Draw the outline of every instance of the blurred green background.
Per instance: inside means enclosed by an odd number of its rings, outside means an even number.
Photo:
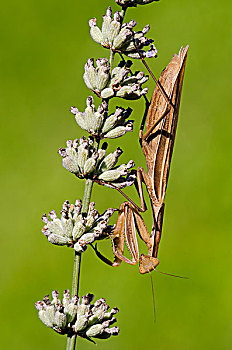
[[[159,58],[149,62],[156,77],[182,45],[190,44],[184,83],[179,122],[173,160],[168,188],[162,240],[159,254],[161,271],[187,276],[189,281],[169,277],[153,272],[155,291],[157,319],[153,323],[152,296],[149,276],[140,276],[137,268],[123,264],[115,270],[105,265],[88,249],[83,258],[80,295],[93,291],[97,298],[105,297],[111,306],[117,305],[120,309],[118,324],[121,329],[121,336],[98,342],[98,349],[134,349],[148,348],[160,350],[230,349],[232,337],[231,308],[231,203],[231,89],[231,3],[227,1],[205,0],[207,1],[163,1],[129,10],[126,19],[132,18],[138,22],[138,30],[148,23],[152,25],[148,37],[154,38],[159,54]],[[69,109],[72,104],[83,110],[89,92],[82,79],[84,65],[88,57],[103,57],[109,53],[95,43],[89,35],[88,19],[94,17],[100,22],[107,6],[112,4],[113,10],[119,10],[113,0],[57,1],[14,0],[2,3],[0,17],[1,35],[1,94],[1,212],[2,216],[1,237],[1,349],[45,350],[65,348],[65,338],[45,327],[39,320],[33,303],[54,289],[63,290],[71,287],[73,253],[70,249],[52,246],[41,233],[42,223],[40,219],[43,213],[55,209],[59,211],[64,200],[69,199],[72,203],[83,195],[84,182],[79,180],[63,169],[57,151],[67,140],[82,136],[83,132],[77,127]],[[129,104],[134,108],[135,132],[110,142],[110,151],[120,145],[125,151],[121,158],[122,163],[134,158],[136,165],[146,165],[137,140],[139,122],[144,108],[142,100]],[[118,207],[124,199],[115,191],[95,185],[93,197],[100,212],[111,206]],[[112,258],[111,245],[108,240],[100,246],[104,253]],[[93,349],[94,345],[83,340],[78,340],[78,349]],[[134,190],[130,188],[125,192],[137,200]],[[151,226],[151,216],[146,212],[145,221]],[[117,99],[116,104],[127,106],[123,101]],[[155,84],[150,81],[150,96]],[[146,252],[144,244],[140,244],[141,251]]]

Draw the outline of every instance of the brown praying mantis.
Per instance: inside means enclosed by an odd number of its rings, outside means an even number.
[[[127,198],[127,202],[122,203],[120,207],[117,222],[113,232],[113,249],[115,257],[114,264],[107,259],[95,248],[96,253],[104,262],[109,263],[113,266],[118,266],[122,261],[133,265],[139,263],[139,273],[144,274],[150,272],[155,269],[159,262],[157,256],[161,237],[164,209],[164,202],[169,174],[178,119],[181,94],[184,74],[187,56],[188,46],[181,48],[178,55],[174,55],[171,61],[163,71],[156,86],[150,103],[147,107],[142,121],[139,136],[139,141],[146,160],[147,168],[147,173],[141,166],[137,170],[137,177],[135,184],[138,193],[140,197],[141,207],[137,205],[119,189],[117,189],[123,196]],[[143,182],[148,192],[152,210],[153,222],[153,226],[150,234],[140,213],[146,211],[147,209],[143,194]],[[139,258],[138,244],[136,234],[136,229],[148,248],[147,255],[141,254]],[[128,259],[124,254],[124,243],[125,241],[132,259]],[[146,123],[146,130],[144,133],[145,121]]]

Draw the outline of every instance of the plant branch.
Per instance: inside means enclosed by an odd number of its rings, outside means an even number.
[[[74,265],[73,270],[72,291],[72,296],[80,294],[79,293],[80,278],[81,258],[81,254],[76,252],[75,251]],[[91,196],[93,184],[93,181],[86,179],[83,199],[82,210],[82,214],[87,215],[89,207]],[[76,335],[74,335],[70,337],[69,336],[67,337],[66,350],[75,350],[76,342]]]

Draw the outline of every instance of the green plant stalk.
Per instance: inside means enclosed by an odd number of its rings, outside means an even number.
[[[72,296],[77,295],[78,295],[79,291],[80,278],[81,258],[81,254],[75,252],[74,263],[73,271],[72,290]],[[85,183],[85,187],[83,199],[82,210],[82,214],[87,214],[88,212],[91,196],[93,184],[92,180],[87,179]],[[72,337],[67,336],[66,350],[75,350],[77,336],[73,335]]]
[[[109,62],[110,66],[110,75],[112,72],[113,66],[115,54],[112,49],[111,51],[110,49],[110,58]]]

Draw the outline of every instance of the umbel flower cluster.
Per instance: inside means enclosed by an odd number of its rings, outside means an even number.
[[[108,7],[105,16],[103,16],[103,21],[101,30],[96,24],[96,18],[94,18],[89,21],[90,28],[90,33],[94,41],[100,44],[104,47],[113,51],[116,51],[127,56],[138,60],[141,56],[146,57],[156,57],[157,51],[154,45],[151,45],[147,53],[143,50],[142,50],[145,46],[149,46],[153,41],[152,39],[148,39],[145,35],[149,31],[150,27],[149,25],[145,26],[142,31],[134,32],[133,29],[137,24],[133,19],[128,23],[122,24],[123,16],[119,11],[115,12],[112,19],[112,12],[111,7]]]
[[[76,201],[75,205],[71,204],[66,200],[61,211],[61,220],[57,217],[56,213],[53,209],[49,214],[51,220],[50,222],[46,214],[42,215],[42,219],[45,224],[42,231],[49,241],[53,244],[62,246],[66,245],[75,249],[76,252],[81,253],[87,249],[87,245],[94,242],[96,240],[102,239],[108,236],[111,232],[113,227],[108,225],[109,219],[112,216],[116,209],[108,208],[101,216],[95,208],[95,202],[90,202],[89,209],[87,216],[83,216],[81,212],[82,206],[81,200],[80,199]]]
[[[108,116],[108,104],[105,100],[100,104],[97,110],[94,104],[93,97],[89,96],[86,102],[87,107],[84,113],[81,112],[76,108],[74,106],[70,108],[71,113],[75,115],[75,119],[78,125],[83,129],[89,132],[93,137],[97,137],[101,139],[108,138],[112,139],[117,138],[123,136],[127,132],[133,130],[133,120],[127,120],[132,112],[132,109],[128,107],[127,109],[120,107],[116,107],[116,112]]]
[[[96,68],[94,65],[94,58],[89,58],[85,66],[85,72],[83,77],[86,84],[88,88],[94,92],[97,96],[103,99],[108,99],[114,97],[118,97],[130,100],[134,100],[138,99],[143,95],[144,95],[148,92],[147,88],[142,89],[142,85],[148,80],[148,76],[145,76],[144,72],[136,72],[135,75],[129,75],[131,72],[130,68],[133,62],[129,61],[125,62],[120,62],[119,65],[112,70],[112,74],[110,74],[110,67],[106,58],[101,58],[96,60]]]
[[[122,153],[122,149],[118,148],[114,152],[107,155],[105,149],[107,146],[106,142],[101,149],[96,150],[93,144],[93,140],[90,136],[87,140],[84,136],[79,143],[77,138],[72,142],[71,140],[67,141],[67,149],[60,148],[59,153],[63,159],[63,166],[70,172],[74,174],[79,178],[88,178],[98,182],[110,182],[113,186],[122,188],[133,183],[134,177],[129,175],[129,170],[134,167],[134,163],[132,160],[125,164],[118,166],[116,166],[119,157]]]
[[[42,301],[35,302],[35,306],[39,312],[39,319],[48,327],[53,329],[60,334],[67,334],[71,336],[75,334],[80,337],[90,340],[92,337],[105,339],[110,337],[112,335],[119,335],[119,327],[110,327],[117,319],[113,316],[119,311],[117,307],[112,308],[109,312],[109,307],[106,303],[104,298],[97,300],[94,304],[90,304],[94,298],[94,295],[89,293],[80,299],[76,294],[70,300],[70,294],[69,290],[64,290],[62,301],[60,300],[58,291],[54,290],[52,293],[52,300],[49,299],[49,295],[45,296]]]

